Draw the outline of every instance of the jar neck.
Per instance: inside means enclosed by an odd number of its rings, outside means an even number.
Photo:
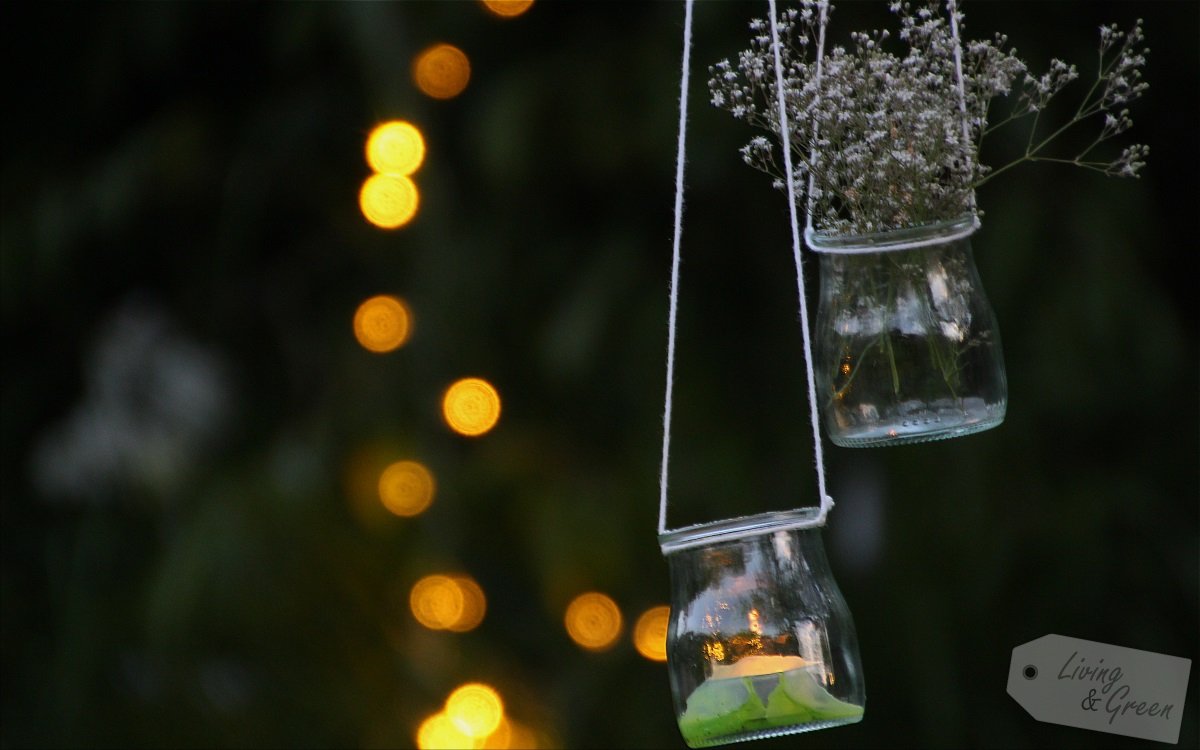
[[[765,513],[684,527],[660,535],[659,540],[662,551],[665,556],[684,550],[747,538],[766,535],[779,531],[816,529],[824,525],[824,518],[817,508],[809,507],[794,510]]]
[[[952,220],[887,231],[864,234],[849,234],[837,235],[808,229],[805,233],[806,243],[813,252],[827,254],[860,254],[898,251],[944,244],[968,238],[981,226],[977,216],[965,215]]]

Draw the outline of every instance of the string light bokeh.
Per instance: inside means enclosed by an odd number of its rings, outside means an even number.
[[[585,649],[596,651],[606,650],[616,643],[622,631],[623,619],[619,608],[614,600],[607,595],[599,592],[586,592],[573,599],[567,607],[564,617],[565,626],[570,639]]]
[[[413,61],[412,76],[415,86],[425,94],[435,99],[445,100],[454,98],[463,92],[469,83],[471,70],[469,58],[462,50],[452,44],[438,43],[420,52]]]
[[[361,346],[369,351],[376,353],[384,353],[393,351],[402,346],[408,340],[411,330],[411,313],[406,303],[398,297],[387,295],[379,295],[370,298],[361,303],[357,309],[353,318],[354,335]]]
[[[433,501],[435,492],[435,480],[428,468],[416,461],[404,460],[390,464],[379,477],[379,497],[385,507],[397,516],[408,517],[418,515],[427,509]]]
[[[413,174],[423,163],[426,151],[424,137],[420,130],[410,122],[399,120],[394,120],[377,125],[368,136],[365,146],[366,160],[371,169],[380,174],[406,177]]]
[[[669,606],[661,605],[646,610],[638,617],[633,630],[633,643],[639,654],[651,661],[660,662],[665,662],[667,658],[666,646],[670,612]]]
[[[444,393],[442,401],[442,409],[444,420],[451,430],[464,436],[475,437],[485,434],[494,428],[500,418],[501,402],[499,394],[489,382],[481,378],[472,377],[461,379],[453,383]]]
[[[416,746],[421,750],[462,750],[466,748],[478,748],[482,750],[535,750],[541,747],[554,747],[525,724],[509,716],[499,691],[487,683],[471,682],[456,687],[447,696],[440,710],[425,717],[417,727],[414,738]]]
[[[481,0],[482,4],[492,13],[503,18],[514,18],[524,13],[530,9],[533,4],[534,0]]]
[[[364,180],[359,195],[359,205],[364,218],[372,224],[382,229],[396,229],[409,223],[417,215],[420,199],[419,192],[414,182],[408,177],[389,174],[372,174]]]

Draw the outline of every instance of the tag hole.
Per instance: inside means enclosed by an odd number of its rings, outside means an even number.
[[[1032,680],[1036,678],[1038,673],[1037,669],[1034,665],[1030,664],[1025,666],[1023,670],[1023,676],[1028,680]]]

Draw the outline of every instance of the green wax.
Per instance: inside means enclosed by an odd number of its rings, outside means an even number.
[[[727,737],[769,729],[821,722],[842,722],[857,721],[863,713],[862,707],[836,699],[804,669],[795,669],[780,673],[708,680],[700,685],[687,700],[686,710],[679,719],[680,731],[689,746],[697,747],[716,743]],[[767,697],[765,704],[760,696],[765,693]]]

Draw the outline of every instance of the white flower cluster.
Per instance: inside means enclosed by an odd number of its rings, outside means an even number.
[[[784,77],[784,92],[798,199],[805,194],[810,174],[813,178],[814,223],[819,229],[836,233],[866,233],[955,218],[972,209],[974,188],[1020,161],[1065,161],[1116,175],[1135,175],[1144,162],[1146,146],[1130,146],[1113,162],[1086,161],[1085,156],[1099,143],[1127,130],[1132,125],[1127,108],[1113,114],[1109,109],[1136,100],[1147,87],[1139,78],[1147,50],[1138,50],[1143,38],[1140,21],[1127,35],[1114,26],[1101,28],[1101,63],[1096,82],[1073,121],[1039,143],[1033,140],[1038,115],[1056,94],[1079,76],[1075,67],[1054,59],[1044,75],[1031,75],[1003,37],[961,42],[962,83],[965,96],[965,124],[949,18],[934,0],[897,0],[890,5],[899,22],[898,38],[908,46],[902,58],[887,49],[891,35],[887,30],[851,34],[851,49],[835,45],[824,55],[818,82],[816,54],[821,0],[800,0],[799,7],[784,11],[778,21]],[[709,68],[712,104],[774,135],[780,133],[773,56],[767,21],[753,20],[750,48]],[[978,163],[977,153],[984,136],[998,126],[1031,115],[1033,122],[1026,154],[996,171]],[[1041,151],[1068,126],[1100,114],[1105,120],[1098,138],[1075,159],[1051,159]],[[777,187],[783,187],[781,160],[769,138],[757,135],[741,150],[746,163],[773,176]],[[989,105],[996,96],[1009,95],[1015,87],[1020,91],[1012,114],[993,127],[988,124]],[[956,11],[960,30],[964,15]]]

